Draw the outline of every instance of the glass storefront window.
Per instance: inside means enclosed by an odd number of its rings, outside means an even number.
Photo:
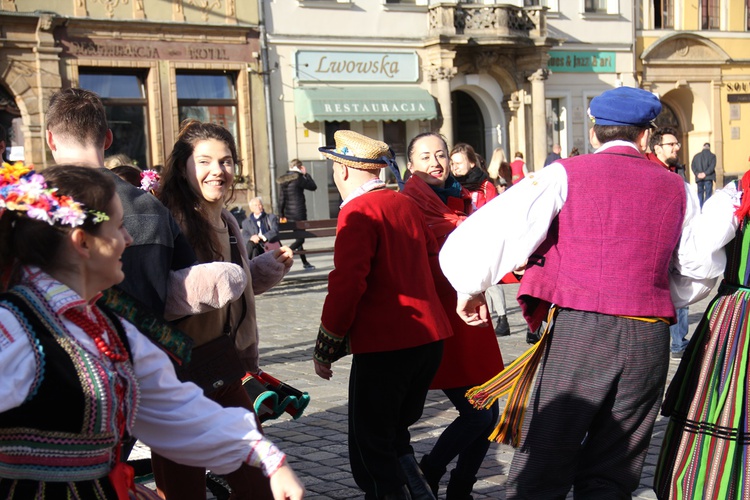
[[[236,140],[237,136],[237,102],[234,75],[226,73],[185,73],[177,73],[178,110],[180,122],[189,118],[218,124],[229,130]]]
[[[145,74],[123,73],[107,70],[82,68],[79,73],[79,83],[80,87],[97,93],[104,104],[109,126],[113,133],[113,142],[110,148],[105,152],[106,157],[116,154],[126,154],[139,168],[146,169],[151,167],[148,162],[149,154],[147,136],[148,138],[147,100],[145,96]]]

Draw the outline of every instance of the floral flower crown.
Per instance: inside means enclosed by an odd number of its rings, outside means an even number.
[[[19,161],[13,164],[3,163],[0,169],[0,216],[6,210],[25,213],[27,217],[46,222],[51,225],[60,224],[75,227],[83,224],[88,216],[92,216],[92,222],[96,224],[109,220],[109,216],[104,212],[84,209],[83,205],[70,197],[57,194],[57,188],[48,188],[43,176]]]
[[[158,190],[159,186],[160,177],[158,173],[154,170],[146,170],[141,172],[141,178],[140,189],[147,191],[154,191]]]

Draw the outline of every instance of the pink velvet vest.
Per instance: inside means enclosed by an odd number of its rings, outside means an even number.
[[[550,304],[572,309],[615,315],[675,318],[675,312],[670,296],[668,270],[670,260],[679,241],[686,208],[686,192],[682,179],[627,147],[613,147],[600,153],[575,157],[560,161],[567,171],[568,193],[564,206],[551,225],[546,239],[533,254],[520,286],[519,299],[524,315],[532,330],[540,325]]]

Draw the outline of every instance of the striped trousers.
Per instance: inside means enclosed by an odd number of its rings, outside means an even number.
[[[507,499],[564,499],[573,486],[575,499],[630,499],[633,491],[638,487],[654,424],[662,400],[668,369],[670,339],[668,325],[660,321],[654,323],[562,308],[557,317],[537,374],[536,383],[523,426],[523,439],[513,458],[507,485]]]

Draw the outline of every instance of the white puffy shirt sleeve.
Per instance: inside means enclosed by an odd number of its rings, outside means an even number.
[[[560,211],[567,197],[567,176],[563,166],[556,161],[538,172],[532,173],[471,215],[451,233],[441,250],[439,257],[441,268],[460,298],[467,298],[480,293],[498,282],[507,273],[523,267],[531,254],[546,238],[550,224]]]
[[[135,372],[139,382],[140,398],[133,434],[154,450],[168,458],[187,465],[209,468],[219,474],[233,472],[244,462],[260,468],[267,477],[273,474],[285,461],[285,455],[259,432],[254,415],[242,408],[224,408],[205,397],[196,384],[179,382],[166,354],[157,347],[128,322],[122,321],[130,344]],[[36,362],[30,342],[22,327],[10,311],[0,307],[0,412],[19,406],[28,397],[36,369]],[[93,341],[78,327],[65,318],[64,323],[71,333],[92,352],[98,352]]]
[[[717,279],[724,271],[726,264],[726,256],[724,248],[735,236],[739,223],[733,213],[739,206],[742,197],[734,182],[715,192],[705,203],[701,212],[696,196],[688,186],[688,205],[680,243],[670,273],[670,285],[672,297],[675,307],[684,307],[703,298],[709,294]]]
[[[259,432],[254,415],[242,408],[224,408],[206,397],[196,385],[179,381],[167,356],[129,323],[123,321],[131,347],[135,371],[139,381],[140,393],[140,404],[133,432],[136,437],[154,450],[170,459],[186,465],[209,468],[216,473],[225,474],[234,471],[244,462],[260,468],[267,477],[272,474],[285,462],[285,455]]]

